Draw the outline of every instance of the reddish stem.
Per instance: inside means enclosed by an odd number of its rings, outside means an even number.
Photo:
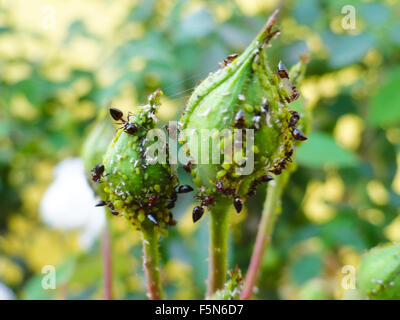
[[[264,254],[271,240],[271,237],[277,216],[281,209],[279,205],[283,188],[289,174],[285,172],[281,176],[276,176],[275,181],[268,186],[268,192],[263,211],[262,218],[259,225],[256,241],[248,270],[246,276],[243,289],[241,295],[241,299],[246,300],[251,298],[256,284],[260,269]]]

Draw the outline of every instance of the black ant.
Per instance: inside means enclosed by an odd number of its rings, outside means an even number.
[[[186,172],[191,173],[191,165],[192,165],[191,161],[187,161],[189,162],[185,165],[183,165],[183,168]]]
[[[222,68],[226,66],[233,61],[238,57],[238,54],[231,54],[227,56],[228,57],[223,60],[223,61],[219,63],[220,67]]]
[[[239,110],[236,114],[235,118],[235,122],[234,127],[238,129],[243,129],[245,126],[245,118],[243,110]]]
[[[292,160],[291,158],[294,152],[294,146],[292,146],[290,150],[287,151],[285,155],[286,159],[286,160],[291,162]]]
[[[295,126],[298,122],[300,118],[300,117],[299,113],[295,111],[291,111],[291,117],[288,123],[289,128],[294,128]]]
[[[247,195],[251,196],[254,195],[259,184],[273,180],[273,177],[269,175],[265,175],[257,179],[252,182],[248,192]]]
[[[175,192],[173,192],[169,202],[166,207],[167,209],[171,209],[174,208],[175,204],[175,203],[177,200],[177,193]]]
[[[114,108],[109,108],[110,114],[115,121],[121,121],[122,123],[124,132],[125,132],[131,135],[135,135],[137,133],[138,129],[136,125],[130,123],[122,118],[123,116],[123,114],[121,110]]]
[[[308,139],[301,131],[296,128],[293,128],[291,131],[291,133],[294,139],[298,140],[299,141],[304,141]]]
[[[189,185],[180,185],[178,188],[177,193],[187,193],[193,191],[193,188]]]
[[[97,202],[95,206],[96,207],[101,207],[106,205],[108,204],[104,201],[102,200],[98,202]]]
[[[243,202],[241,198],[239,197],[235,197],[233,201],[234,206],[238,214],[239,213],[240,213],[243,207]]]
[[[92,170],[92,180],[96,183],[100,183],[100,180],[104,172],[105,168],[103,164],[96,164],[94,168]]]
[[[278,74],[281,79],[285,78],[288,79],[289,79],[289,75],[288,71],[286,67],[282,62],[281,60],[278,64]]]
[[[119,214],[115,209],[114,205],[110,202],[106,202],[102,200],[100,201],[94,206],[98,207],[107,206],[110,210],[110,211],[113,215],[117,215]]]
[[[203,216],[204,212],[204,208],[200,206],[196,206],[196,208],[195,206],[192,212],[192,218],[194,223],[196,222]]]

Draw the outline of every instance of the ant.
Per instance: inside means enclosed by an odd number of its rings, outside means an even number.
[[[235,60],[238,56],[238,54],[231,54],[227,56],[228,57],[223,60],[223,61],[219,63],[219,65],[221,68],[225,67],[230,63]]]
[[[190,185],[180,185],[178,188],[177,193],[186,193],[190,192],[194,190]]]
[[[300,118],[300,117],[299,113],[295,111],[291,111],[291,117],[288,124],[289,128],[294,128],[295,126],[298,122]]]
[[[238,129],[243,129],[245,126],[245,118],[243,110],[239,110],[236,114],[235,118],[235,122],[234,127]]]
[[[112,202],[106,202],[102,200],[98,202],[95,206],[95,207],[99,207],[106,206],[110,209],[111,214],[115,215],[119,215],[119,212],[115,210],[115,208]]]
[[[269,175],[265,175],[257,179],[252,182],[248,192],[247,195],[251,196],[254,195],[259,184],[273,180],[273,177]]]
[[[123,114],[121,110],[115,108],[111,108],[109,109],[111,117],[116,121],[121,121],[122,123],[124,132],[125,132],[131,135],[135,135],[137,133],[138,129],[136,125],[129,123],[129,121],[125,121],[122,117],[123,117]]]
[[[238,214],[239,213],[240,213],[243,207],[243,202],[241,198],[239,197],[235,197],[233,201],[234,206]]]
[[[187,161],[189,162],[185,165],[183,165],[183,168],[186,172],[191,173],[191,168],[192,164],[191,161]]]
[[[203,216],[204,212],[204,208],[201,206],[198,206],[194,207],[194,208],[192,212],[192,218],[194,223],[196,222]]]
[[[288,123],[288,126],[290,130],[292,135],[296,140],[303,141],[307,140],[307,138],[301,131],[296,128],[295,127],[295,126],[298,122],[300,118],[300,117],[299,113],[295,111],[291,111],[292,116],[291,117]],[[290,154],[289,158],[291,156]]]
[[[282,62],[281,60],[278,64],[278,74],[281,79],[285,78],[288,79],[289,79],[289,75],[288,71],[286,67]]]
[[[167,209],[171,209],[174,208],[175,204],[175,203],[177,200],[177,193],[175,192],[173,192],[171,196],[170,201],[167,205],[166,207]]]
[[[291,133],[294,139],[300,141],[304,141],[308,139],[301,131],[296,128],[293,128],[291,131]]]
[[[101,178],[104,172],[105,168],[103,164],[96,164],[94,168],[92,170],[92,180],[96,183],[100,183]]]
[[[285,154],[286,160],[291,162],[292,160],[291,158],[294,152],[294,146],[292,146],[290,150],[288,150]]]

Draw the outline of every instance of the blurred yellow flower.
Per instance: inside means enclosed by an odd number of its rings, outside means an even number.
[[[340,145],[345,148],[352,150],[356,150],[359,146],[361,141],[361,134],[364,127],[364,123],[362,119],[358,116],[354,114],[345,114],[339,118],[336,124],[334,131],[334,135],[335,139],[338,143]]]
[[[380,180],[371,180],[367,185],[367,192],[369,197],[375,204],[380,205],[385,205],[388,203],[389,197],[388,192]]]
[[[392,223],[385,228],[384,231],[385,236],[391,241],[398,242],[400,241],[400,214],[397,218],[392,221]]]
[[[0,256],[0,277],[2,281],[9,285],[15,285],[19,284],[22,280],[23,276],[23,271],[21,267],[17,264],[13,262],[9,259]]]
[[[304,212],[308,219],[316,223],[323,223],[332,219],[335,215],[336,209],[329,203],[337,203],[343,198],[344,190],[344,185],[340,176],[335,173],[329,173],[325,183],[318,181],[312,181],[308,184],[304,200]]]
[[[272,0],[268,1],[262,0],[236,0],[236,2],[245,15],[252,16],[262,12],[266,13],[267,12],[272,10],[276,8],[278,4],[278,0]]]

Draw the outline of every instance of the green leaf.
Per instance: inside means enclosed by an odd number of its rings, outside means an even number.
[[[368,116],[368,123],[374,126],[386,126],[400,124],[400,92],[399,88],[400,78],[400,70],[397,69],[393,72],[389,74],[386,80],[378,88],[373,96],[372,95]]]
[[[302,165],[314,168],[316,167],[320,168],[328,164],[338,167],[344,167],[355,166],[358,161],[354,154],[338,146],[332,137],[326,133],[313,131],[309,136],[307,141],[299,149],[297,157],[298,162]]]

